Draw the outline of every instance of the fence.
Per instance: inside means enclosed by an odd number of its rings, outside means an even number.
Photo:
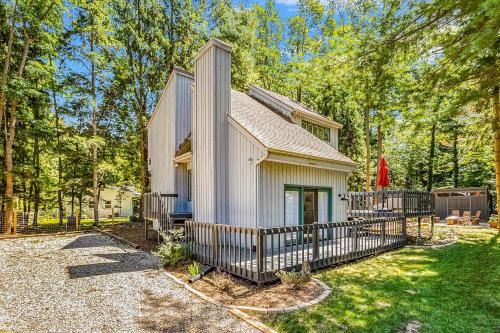
[[[41,212],[12,212],[12,215],[10,219],[10,223],[11,233],[24,233],[47,232],[76,231],[80,229],[81,225],[80,224],[81,218],[77,218],[76,216],[70,216],[66,217],[62,214],[52,214]],[[6,228],[6,212],[0,212],[0,234],[6,233],[5,226]]]
[[[434,195],[429,192],[402,190],[396,190],[392,191],[356,192],[349,192],[346,196],[348,200],[348,217],[364,217],[368,218],[385,217],[398,217],[403,216],[408,218],[426,216],[430,216],[435,214],[434,199]]]
[[[175,199],[179,196],[176,194],[162,194],[158,192],[153,192],[149,193],[145,193],[143,198],[144,202],[144,206],[143,213],[145,221],[145,235],[147,239],[148,227],[148,221],[153,221],[153,229],[154,229],[160,232],[166,232],[171,229],[172,225],[172,221],[169,215],[174,211]]]
[[[270,282],[276,279],[275,272],[279,270],[300,270],[303,263],[307,261],[312,269],[316,269],[333,265],[404,246],[406,241],[406,218],[392,218],[322,224],[301,225],[275,228],[251,228],[186,221],[186,238],[194,258],[204,264],[219,267],[223,270],[258,283]]]

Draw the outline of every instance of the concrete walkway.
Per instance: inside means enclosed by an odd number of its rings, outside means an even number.
[[[150,254],[130,248],[104,235],[91,233],[72,236],[50,236],[16,239],[0,240],[0,332],[202,332],[256,332],[253,328],[233,317],[224,309],[202,301],[177,285],[158,268],[158,260]]]

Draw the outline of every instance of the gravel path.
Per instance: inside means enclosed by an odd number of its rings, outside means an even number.
[[[233,317],[224,309],[202,301],[177,285],[158,268],[158,259],[147,253],[132,249],[106,236],[99,234],[84,234],[75,236],[48,236],[31,238],[0,240],[0,332],[178,332],[255,332],[251,327]]]

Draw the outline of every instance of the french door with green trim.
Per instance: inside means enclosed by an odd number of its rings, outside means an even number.
[[[332,221],[332,189],[325,187],[315,187],[291,185],[285,185],[284,211],[284,225],[287,226],[310,224],[315,222],[320,223],[327,223]]]

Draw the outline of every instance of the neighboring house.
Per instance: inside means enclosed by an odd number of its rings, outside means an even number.
[[[178,195],[173,204],[173,213],[191,213],[194,221],[252,227],[264,227],[347,221],[347,204],[338,195],[347,192],[347,177],[356,167],[356,163],[338,151],[338,133],[342,125],[286,97],[253,85],[249,89],[248,93],[231,90],[231,46],[213,38],[198,53],[194,60],[195,75],[177,68],[173,70],[148,125],[148,152],[153,192]]]
[[[110,218],[114,214],[115,217],[128,217],[134,214],[134,205],[136,205],[136,200],[139,198],[140,194],[136,192],[131,188],[105,187],[100,190],[99,209],[98,208],[100,218]],[[85,205],[82,206],[82,217],[92,218],[94,213],[94,205],[91,197],[88,197]]]

